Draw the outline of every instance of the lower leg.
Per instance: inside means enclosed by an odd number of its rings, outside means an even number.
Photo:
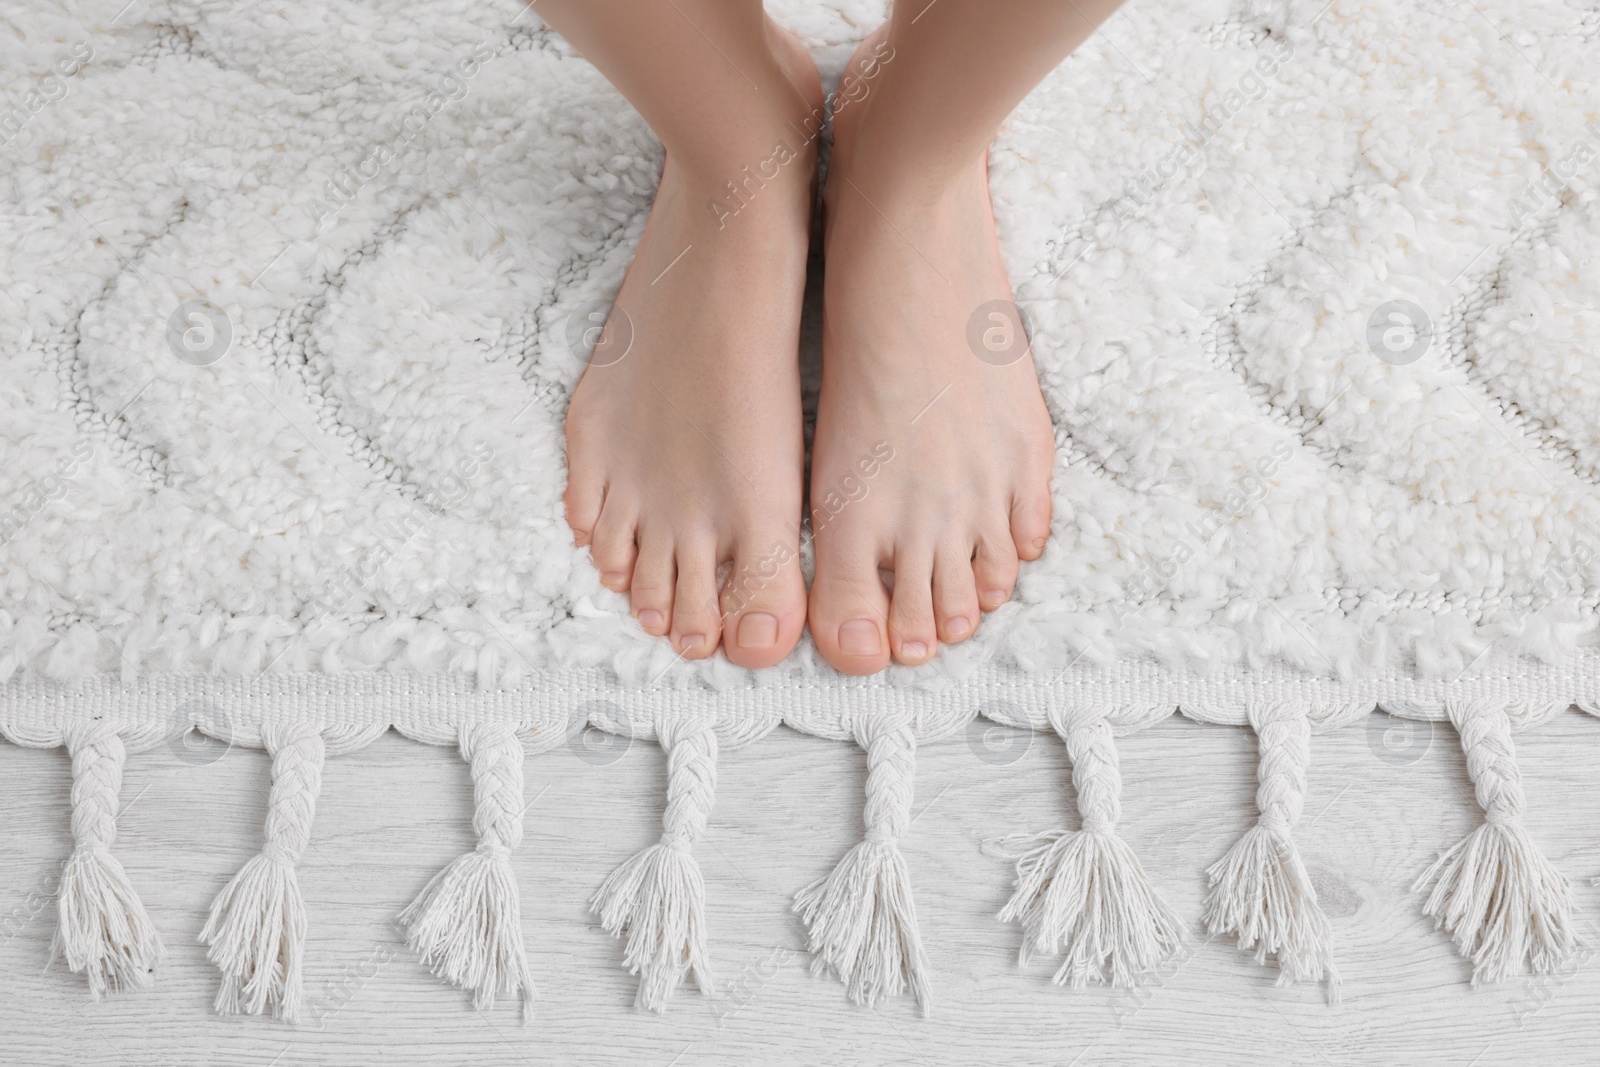
[[[896,182],[926,194],[949,186],[983,155],[1002,123],[1024,97],[1122,4],[1118,0],[900,0],[879,33],[893,59],[862,99],[849,147],[859,174]]]
[[[542,0],[538,12],[612,83],[639,112],[672,157],[691,170],[715,169],[716,179],[725,180],[742,165],[771,152],[773,131],[806,121],[815,105],[804,82],[815,75],[793,52],[791,39],[766,17],[760,0]]]
[[[901,0],[887,23],[857,51],[834,124],[835,148],[828,175],[823,377],[812,468],[812,509],[817,562],[809,606],[811,629],[824,658],[848,673],[871,673],[893,660],[914,665],[974,633],[980,612],[996,609],[1011,596],[1020,560],[1038,559],[1050,530],[1054,438],[998,247],[987,183],[986,150],[999,125],[1021,99],[1116,7],[1114,0]],[[861,456],[891,452],[859,499],[835,510],[825,504],[834,485],[854,476]],[[892,592],[878,575],[892,573]]]
[[[538,11],[608,77],[640,112],[667,149],[662,178],[644,234],[567,414],[568,518],[578,545],[589,544],[604,585],[630,595],[633,615],[648,633],[669,637],[684,658],[704,658],[723,644],[730,659],[749,668],[774,664],[791,650],[803,629],[805,594],[798,551],[803,451],[797,352],[815,155],[811,135],[822,92],[801,44],[767,20],[757,0],[542,0]],[[733,565],[726,583],[716,581],[721,564]],[[772,162],[779,143],[786,146],[781,165]]]

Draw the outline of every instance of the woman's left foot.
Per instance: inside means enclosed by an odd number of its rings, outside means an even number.
[[[809,626],[822,656],[838,670],[855,675],[874,673],[894,661],[912,666],[930,661],[939,646],[972,636],[982,611],[992,611],[1011,598],[1020,560],[1038,559],[1050,530],[1054,435],[1000,255],[988,189],[986,160],[979,159],[940,189],[862,163],[851,139],[859,109],[851,105],[835,116],[835,147],[827,182],[822,385],[813,451],[811,494],[816,567],[808,607]]]

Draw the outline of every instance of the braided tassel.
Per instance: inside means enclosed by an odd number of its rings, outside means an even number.
[[[1059,831],[1004,837],[990,846],[990,852],[1017,861],[1017,888],[998,918],[1024,926],[1019,961],[1025,966],[1033,953],[1066,956],[1054,978],[1055,983],[1082,989],[1091,982],[1106,982],[1127,989],[1152,972],[1184,942],[1184,932],[1178,915],[1159,897],[1130,847],[1114,831],[1120,812],[1120,775],[1115,741],[1104,711],[1081,711],[1069,715],[1052,706],[1049,720],[1067,744],[1082,825],[1078,832]]]
[[[704,880],[691,848],[705,830],[713,800],[716,781],[717,740],[709,722],[672,722],[660,724],[659,739],[668,756],[668,797],[661,839],[615,868],[592,898],[591,909],[600,917],[603,928],[614,936],[627,936],[625,966],[640,978],[636,1003],[652,1011],[662,1012],[671,996],[690,973],[703,993],[714,992],[707,961]]]
[[[1302,812],[1309,755],[1310,725],[1305,708],[1275,702],[1250,705],[1246,712],[1258,738],[1259,756],[1257,803],[1261,813],[1258,821],[1208,873],[1210,892],[1204,916],[1211,934],[1236,933],[1241,950],[1254,950],[1256,961],[1264,964],[1268,955],[1276,956],[1281,982],[1329,979],[1329,999],[1337,1000],[1337,975],[1332,962],[1332,927],[1319,905],[1315,889],[1290,834]]]
[[[795,908],[809,928],[809,949],[814,955],[814,974],[830,967],[845,983],[852,1002],[870,1006],[882,997],[897,996],[909,988],[926,1015],[930,1004],[928,964],[921,945],[907,867],[897,842],[909,828],[915,766],[915,736],[909,714],[886,713],[866,717],[856,724],[857,742],[867,749],[869,770],[864,818],[867,830],[865,840],[852,848],[830,874],[796,895]]]
[[[212,904],[200,941],[209,947],[208,958],[223,972],[215,1006],[220,1014],[273,1014],[290,1022],[297,1020],[302,998],[302,961],[306,930],[305,909],[295,867],[309,840],[325,754],[324,739],[314,727],[301,726],[285,729],[263,729],[263,742],[273,761],[263,849],[240,869]]]
[[[521,992],[525,1021],[535,995],[525,955],[521,930],[519,891],[510,860],[511,850],[521,842],[523,801],[523,747],[511,727],[495,723],[462,728],[458,748],[471,767],[475,801],[473,825],[480,844],[439,872],[399,918],[407,933],[408,944],[437,975],[474,994],[474,1005],[481,1010],[491,1008],[500,987],[510,994]]]
[[[95,999],[108,989],[148,989],[153,983],[153,970],[163,951],[161,941],[119,861],[111,853],[125,753],[124,741],[112,724],[97,721],[67,732],[65,739],[72,763],[71,828],[76,847],[64,866],[59,888],[59,924],[52,943],[52,959],[60,953],[72,972],[85,974]]]
[[[1525,960],[1536,973],[1553,973],[1571,958],[1577,944],[1571,917],[1572,903],[1569,882],[1549,863],[1527,831],[1522,818],[1525,799],[1510,733],[1510,720],[1503,709],[1451,701],[1446,704],[1448,715],[1459,733],[1478,802],[1485,812],[1486,822],[1436,861],[1413,886],[1417,892],[1436,881],[1423,911],[1451,933],[1459,950],[1474,961],[1473,983],[1497,981],[1520,972]]]

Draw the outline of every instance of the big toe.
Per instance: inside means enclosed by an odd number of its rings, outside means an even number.
[[[841,672],[852,675],[866,675],[881,671],[888,665],[890,654],[886,624],[889,600],[874,561],[864,558],[834,562],[826,560],[820,553],[810,595],[809,623],[813,638],[823,658]]]
[[[806,620],[806,592],[797,548],[784,539],[754,550],[741,548],[735,555],[732,568],[721,594],[724,653],[730,661],[742,667],[756,669],[772,666],[786,657],[798,641]]]

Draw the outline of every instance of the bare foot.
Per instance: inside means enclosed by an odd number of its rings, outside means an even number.
[[[1010,599],[1020,560],[1037,559],[1050,532],[1053,433],[1000,255],[988,191],[986,158],[958,167],[959,177],[930,188],[915,159],[877,160],[852,138],[865,106],[851,102],[835,115],[835,149],[827,178],[822,387],[813,449],[811,503],[816,555],[809,607],[810,629],[824,659],[846,674],[869,674],[896,662],[925,664],[939,647],[972,636],[982,611],[991,611]],[[884,46],[881,32],[859,48],[850,69],[857,70]]]
[[[732,662],[751,668],[773,665],[793,650],[804,625],[805,592],[798,551],[804,456],[798,353],[816,148],[801,117],[821,107],[817,72],[802,43],[773,24],[771,44],[789,83],[749,97],[767,112],[707,117],[748,135],[731,138],[727,159],[687,162],[669,155],[642,241],[569,408],[566,425],[569,472],[567,515],[578,545],[588,544],[606,587],[631,593],[631,612],[648,633],[667,636],[686,659],[710,657],[721,642]],[[720,564],[732,568],[719,583]]]

